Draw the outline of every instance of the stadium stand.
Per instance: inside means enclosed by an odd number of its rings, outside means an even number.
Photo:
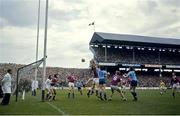
[[[113,34],[105,33],[95,32],[90,42],[90,47],[94,50],[93,52],[94,56],[98,63],[99,62],[110,62],[115,63],[113,62],[128,63],[149,64],[180,64],[180,58],[179,60],[180,54],[180,47],[177,45],[180,45],[180,40],[176,39],[167,38],[147,37],[143,36],[131,35]]]
[[[115,34],[109,33],[95,32],[92,37],[89,44],[90,49],[92,52],[94,56],[95,61],[100,65],[106,67],[107,71],[110,72],[115,72],[115,70],[120,70],[125,73],[128,69],[130,67],[134,67],[138,74],[139,82],[139,86],[144,87],[151,87],[158,86],[160,80],[164,80],[165,81],[167,86],[169,86],[169,82],[171,75],[173,71],[177,73],[177,75],[179,75],[180,69],[180,41],[179,39],[167,38],[153,37],[143,36],[124,34]]]

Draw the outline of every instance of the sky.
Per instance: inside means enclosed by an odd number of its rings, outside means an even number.
[[[180,0],[49,0],[48,20],[47,47],[47,66],[73,68],[88,68],[90,59],[92,59],[93,55],[89,49],[89,42],[91,39],[94,32],[93,26],[87,26],[95,20],[95,32],[104,32],[122,34],[131,34],[147,36],[162,37],[175,38],[180,39]],[[0,0],[0,63],[7,63],[28,64],[35,61],[36,51],[37,28],[38,0]],[[41,0],[40,17],[39,53],[39,59],[43,58],[44,33],[45,11],[45,0]],[[83,57],[87,62],[80,62]]]

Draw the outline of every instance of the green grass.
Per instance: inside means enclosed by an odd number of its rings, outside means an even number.
[[[5,115],[10,115],[14,114],[23,115],[48,115],[52,114],[55,115],[62,114],[62,110],[65,114],[70,115],[115,115],[126,114],[131,115],[131,114],[135,115],[144,114],[162,114],[160,115],[169,114],[180,114],[180,93],[177,93],[176,99],[173,99],[171,95],[171,90],[168,90],[164,95],[160,95],[158,90],[139,90],[138,93],[139,101],[135,102],[132,101],[132,97],[128,89],[126,93],[127,101],[122,101],[117,93],[114,95],[112,101],[101,101],[94,96],[94,95],[89,98],[87,98],[86,94],[86,90],[83,91],[85,95],[81,96],[76,90],[76,98],[74,99],[68,99],[67,96],[67,90],[58,90],[57,96],[57,100],[56,101],[46,102],[41,102],[40,91],[38,92],[38,96],[34,97],[30,96],[30,93],[27,93],[24,101],[20,99],[19,100],[18,102],[15,102],[15,96],[12,96],[11,99],[10,104],[7,106],[0,106],[0,115],[7,114]],[[110,91],[108,91],[109,95]]]

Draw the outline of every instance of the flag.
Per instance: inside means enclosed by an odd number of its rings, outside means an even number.
[[[88,25],[89,26],[94,25],[94,22],[93,22]]]

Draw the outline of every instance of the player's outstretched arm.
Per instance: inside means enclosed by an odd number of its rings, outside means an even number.
[[[93,80],[93,78],[92,78],[88,79],[88,80],[85,84],[87,85],[89,82]]]

